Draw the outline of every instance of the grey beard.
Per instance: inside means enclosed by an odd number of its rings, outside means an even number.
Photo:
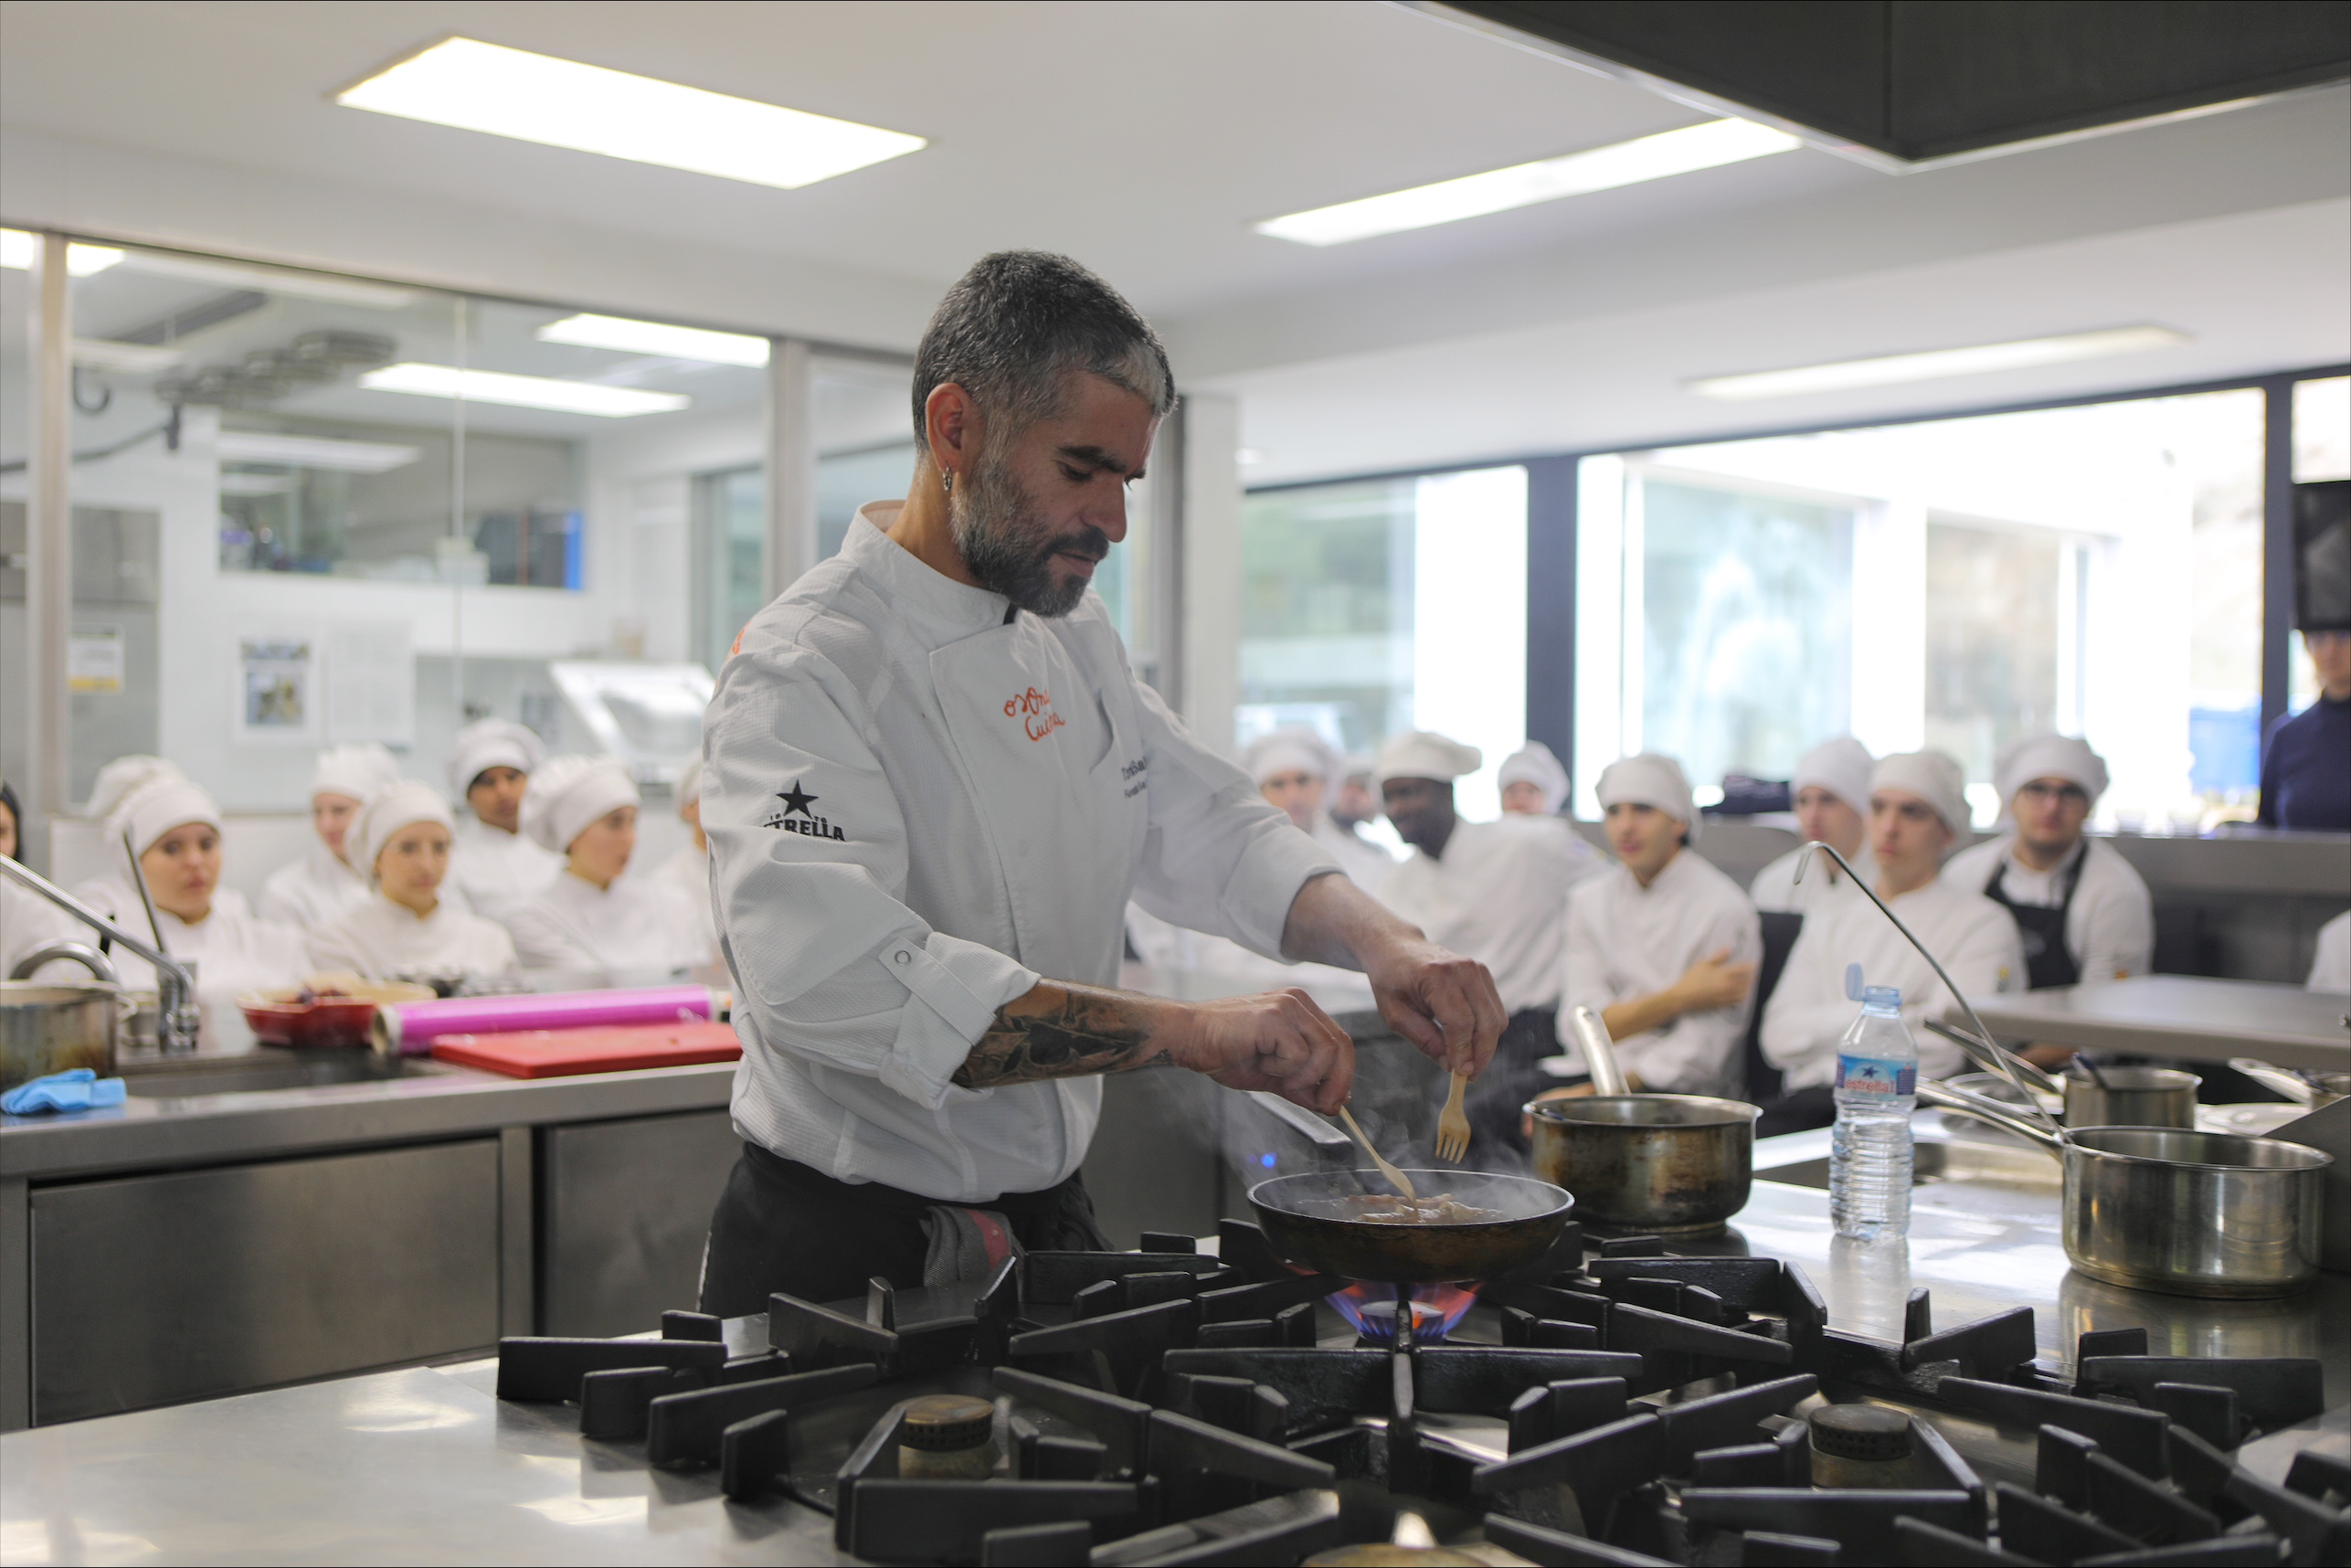
[[[981,586],[1004,597],[1018,608],[1044,618],[1065,617],[1081,602],[1089,583],[1080,577],[1056,583],[1052,571],[1053,556],[1091,536],[1097,561],[1107,552],[1107,542],[1098,530],[1087,526],[1081,535],[1040,538],[1033,520],[1037,509],[1021,485],[985,452],[948,498],[951,535],[966,567]]]

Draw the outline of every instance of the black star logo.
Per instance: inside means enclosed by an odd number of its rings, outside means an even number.
[[[782,815],[788,816],[796,811],[804,816],[813,817],[809,806],[819,797],[804,792],[797,780],[789,791],[777,793],[777,798],[785,802]]]

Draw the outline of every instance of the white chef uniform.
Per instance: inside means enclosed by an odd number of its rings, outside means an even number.
[[[1274,955],[1297,891],[1333,861],[1260,796],[1243,772],[1199,744],[1134,675],[1096,596],[1059,620],[1011,613],[1003,597],[940,576],[885,535],[902,503],[863,507],[838,556],[811,570],[746,627],[707,715],[702,812],[744,1050],[732,1109],[744,1137],[840,1181],[874,1181],[955,1203],[1053,1187],[1078,1168],[1099,1115],[1100,1079],[1079,1076],[970,1091],[949,1081],[1000,1008],[1045,978],[1115,985],[1128,894],[1161,917]]]
[[[2351,992],[2351,910],[2331,918],[2320,930],[2316,939],[2314,963],[2306,983],[2306,990],[2343,996]]]
[[[620,877],[605,889],[566,870],[532,898],[506,907],[503,920],[523,967],[594,984],[646,984],[684,977],[701,959],[701,923],[683,895],[650,878]]]
[[[298,985],[309,969],[303,935],[298,928],[256,916],[243,895],[233,889],[216,888],[207,918],[192,926],[160,907],[154,912],[164,951],[176,959],[196,961],[199,998],[210,1006],[227,1003],[244,991]],[[152,943],[156,939],[136,889],[111,876],[90,880],[73,890],[76,897],[134,935]],[[156,989],[153,966],[118,944],[109,953],[124,986],[132,991]]]
[[[564,857],[545,849],[520,832],[507,832],[469,816],[460,820],[452,839],[450,870],[442,890],[444,899],[454,896],[475,911],[502,921],[510,907],[543,891],[564,868]]]
[[[1417,849],[1393,871],[1380,893],[1381,901],[1437,944],[1482,962],[1491,971],[1507,1012],[1558,1006],[1569,888],[1603,869],[1604,863],[1562,823],[1510,814],[1495,822],[1456,822],[1438,860]]]
[[[694,842],[690,832],[686,842],[649,874],[649,880],[679,895],[695,915],[695,929],[700,935],[701,955],[694,961],[697,964],[715,962],[718,955],[715,918],[710,891],[709,857],[706,851]]]
[[[365,877],[335,854],[323,841],[314,838],[302,855],[270,874],[256,903],[257,914],[306,931],[322,931],[366,900],[370,893]]]
[[[74,941],[95,947],[99,936],[82,922],[13,881],[0,875],[0,979],[11,975],[21,957],[56,941]],[[68,960],[47,965],[33,977],[46,980],[90,980],[88,970]]]
[[[1796,850],[1773,860],[1757,872],[1749,885],[1748,895],[1756,911],[1806,915],[1833,901],[1867,900],[1834,860],[1816,851],[1800,884],[1794,875],[1803,850]],[[1874,886],[1879,869],[1866,843],[1848,858],[1859,875]]]
[[[1942,1018],[1955,1001],[1919,954],[1867,898],[1840,899],[1807,916],[1766,1009],[1759,1040],[1764,1058],[1784,1071],[1788,1090],[1833,1083],[1837,1043],[1859,1009],[1846,994],[1845,967],[1859,962],[1868,984],[1901,988],[1903,1016],[1919,1045],[1921,1075],[1937,1079],[1964,1069],[1960,1049],[1922,1027],[1925,1017]],[[2004,907],[1951,878],[1947,872],[1936,880],[1886,903],[1970,996],[2022,989],[2026,971],[2016,925]]]
[[[1388,851],[1340,824],[1325,810],[1317,811],[1312,837],[1329,853],[1346,874],[1367,893],[1377,896],[1399,863]]]
[[[2111,844],[2085,835],[2073,852],[2048,872],[2035,871],[2013,857],[2013,832],[1957,853],[1943,865],[1942,879],[1970,892],[1984,892],[1996,868],[2002,872],[2004,893],[2016,904],[2052,908],[2064,905],[2064,884],[2077,860],[2081,863],[2080,878],[2065,919],[2065,943],[2083,983],[2110,980],[2150,971],[2155,936],[2151,895],[2142,876]]]
[[[440,902],[430,915],[422,917],[376,891],[311,940],[311,962],[317,970],[353,972],[377,981],[406,974],[499,976],[519,967],[514,946],[506,929],[495,922]]]
[[[1762,951],[1757,913],[1734,881],[1687,847],[1675,854],[1645,888],[1621,863],[1575,888],[1569,900],[1560,1036],[1573,1071],[1587,1071],[1568,1020],[1570,1009],[1582,1004],[1600,1014],[1612,1006],[1655,993],[1676,982],[1691,965],[1728,948],[1730,962],[1757,962]],[[1684,1013],[1661,1028],[1615,1040],[1620,1065],[1637,1075],[1647,1091],[1738,1096],[1741,1086],[1740,1052],[1752,1000],[1730,1007]]]

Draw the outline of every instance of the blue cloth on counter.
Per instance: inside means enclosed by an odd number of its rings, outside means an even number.
[[[125,1080],[119,1076],[99,1079],[90,1068],[77,1068],[27,1081],[0,1096],[0,1112],[16,1115],[81,1110],[122,1105],[128,1095]]]

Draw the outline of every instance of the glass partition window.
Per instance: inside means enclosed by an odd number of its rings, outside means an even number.
[[[2108,821],[2197,821],[2251,815],[2257,784],[2261,690],[2262,393],[2249,389],[1586,458],[1579,473],[1576,786],[1580,810],[1595,812],[1592,784],[1609,759],[1639,749],[1679,755],[1706,799],[1730,773],[1784,779],[1813,742],[1849,729],[1879,754],[1935,745],[1963,761],[1979,824],[1996,816],[1991,762],[2007,741],[2042,729],[2085,735],[2107,758],[2115,779],[2103,809]]]
[[[2293,481],[2298,485],[2351,481],[2351,377],[2336,376],[2299,381],[2292,389]],[[2314,669],[2298,636],[2290,664],[2289,710],[2297,714],[2318,699],[2319,688]],[[2297,508],[2297,565],[2309,559],[2308,521]]]
[[[1392,733],[1413,728],[1438,730],[1482,749],[1486,766],[1457,787],[1461,807],[1472,818],[1490,818],[1499,810],[1494,770],[1524,740],[1527,472],[1511,466],[1449,474],[1297,487],[1250,495],[1244,506],[1241,701],[1236,712],[1236,746],[1286,724],[1309,725],[1343,753],[1369,753]]]

